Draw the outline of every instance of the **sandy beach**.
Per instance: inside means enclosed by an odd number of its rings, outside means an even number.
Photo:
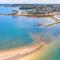
[[[41,50],[44,47],[45,44],[44,43],[41,43],[40,45],[35,45],[35,46],[28,46],[28,47],[23,47],[23,48],[16,48],[16,49],[12,49],[12,50],[0,51],[0,60],[19,60],[19,59],[22,59],[23,60],[22,58],[28,58],[29,57],[30,59],[31,55],[34,55],[37,51]],[[24,60],[25,60],[25,59]]]

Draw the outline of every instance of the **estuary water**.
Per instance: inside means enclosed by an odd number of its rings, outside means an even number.
[[[5,50],[10,49],[20,47],[28,46],[29,45],[38,43],[38,38],[40,38],[40,37],[45,41],[48,43],[54,41],[58,41],[55,45],[56,46],[52,46],[54,47],[49,49],[52,49],[48,51],[50,52],[48,53],[42,58],[40,59],[43,60],[60,60],[60,43],[57,43],[60,42],[60,24],[56,24],[49,26],[44,26],[50,24],[55,23],[55,20],[52,19],[48,17],[34,17],[20,16],[0,16],[0,50],[4,50],[7,49]],[[9,8],[5,8],[4,7],[0,8],[0,15],[1,13],[4,14],[8,13],[6,14],[11,13],[13,12],[11,11],[18,8],[12,8],[14,9],[7,7]],[[40,60],[39,56],[38,59],[39,60]],[[35,37],[38,36],[37,38]]]

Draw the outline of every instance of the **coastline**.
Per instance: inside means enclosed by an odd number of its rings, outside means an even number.
[[[0,56],[0,60],[35,60],[40,59],[45,57],[42,56],[47,56],[45,54],[49,53],[55,44],[54,45],[54,41],[48,44],[44,44],[41,48],[38,48],[40,49],[30,54],[27,54],[26,56],[20,54],[20,53],[25,54],[27,51],[29,53],[29,51],[33,51],[37,49],[37,47],[41,46],[39,45],[27,47],[24,47],[24,49],[19,49],[21,48],[17,49],[8,51],[1,52]],[[2,53],[2,58],[1,56]],[[3,55],[4,55],[4,56],[3,57]],[[22,56],[22,57],[21,58],[21,56]]]
[[[21,14],[17,13],[19,14],[0,14],[0,16],[25,16],[36,17],[51,17],[56,15],[52,14]]]
[[[0,51],[0,60],[7,60],[12,59],[10,60],[15,59],[15,54],[17,57],[18,55],[21,59],[22,58],[26,56],[30,56],[29,55],[33,54],[43,48],[44,45],[42,44],[38,45],[36,45],[32,46],[34,45],[30,46],[21,48],[17,48],[12,50]],[[14,58],[12,58],[13,56]],[[22,57],[20,57],[20,56],[21,56]]]
[[[55,46],[56,48],[56,44],[60,44],[57,42],[60,42],[60,41],[53,41],[49,43],[41,42],[41,44],[33,45],[32,45],[25,47],[21,48],[17,48],[12,50],[0,51],[0,60],[37,60],[38,59],[39,60],[45,56],[47,56],[45,55],[49,53],[50,55],[50,53],[54,48]]]

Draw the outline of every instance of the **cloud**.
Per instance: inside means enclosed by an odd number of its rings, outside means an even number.
[[[59,5],[60,1],[60,0],[0,0],[0,4],[3,3],[8,3],[6,4],[12,3],[13,4],[18,3],[23,4],[21,3],[25,4],[23,3],[29,3],[27,4],[31,3],[29,4],[34,3],[34,4],[37,3],[58,3]]]

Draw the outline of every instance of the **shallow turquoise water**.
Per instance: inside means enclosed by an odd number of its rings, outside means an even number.
[[[60,60],[60,42],[56,43],[55,45],[53,45],[52,49],[50,46],[49,50],[48,48],[45,54],[44,53],[43,57],[40,57],[40,54],[39,57],[38,56],[37,60]]]
[[[28,17],[24,17],[20,16],[22,17],[10,16],[0,16],[0,49],[5,49],[17,47],[22,47],[29,44],[33,44],[34,42],[35,41],[31,38],[30,33],[37,34],[39,33],[40,36],[42,34],[43,36],[43,34],[46,30],[47,29],[40,27],[42,28],[37,28],[34,26],[40,22],[40,18],[35,18]],[[41,18],[42,19],[41,21],[43,24],[44,19],[48,19],[46,18]],[[38,21],[36,20],[38,19]],[[40,33],[41,33],[41,34],[40,35]]]
[[[59,42],[60,42],[59,39],[60,41],[60,24],[58,24],[48,27],[38,26],[38,24],[47,24],[55,22],[55,21],[52,20],[48,18],[42,18],[32,17],[18,16],[0,16],[0,50],[4,49],[2,50],[6,49],[19,47],[28,46],[29,44],[33,44],[36,40],[32,39],[34,38],[30,36],[30,32],[31,33],[38,36],[42,37],[44,41],[50,42],[48,41],[52,40],[50,41],[54,40],[55,42],[55,40]],[[50,50],[48,54],[45,54],[47,55],[40,60],[60,60],[60,43],[57,44],[55,44],[55,45],[51,51]],[[0,13],[10,13],[11,9],[10,11],[11,8],[8,8],[7,10],[4,8],[0,8]]]
[[[47,50],[45,54],[44,53],[42,57],[41,58],[39,54],[39,58],[38,56],[37,60],[60,60],[60,27],[59,29],[60,24],[56,24],[58,25],[53,25],[53,26],[48,28],[47,31],[49,32],[44,36],[44,40],[46,37],[47,40],[51,40],[55,43],[52,45],[53,46],[48,49],[47,47],[46,51]]]

